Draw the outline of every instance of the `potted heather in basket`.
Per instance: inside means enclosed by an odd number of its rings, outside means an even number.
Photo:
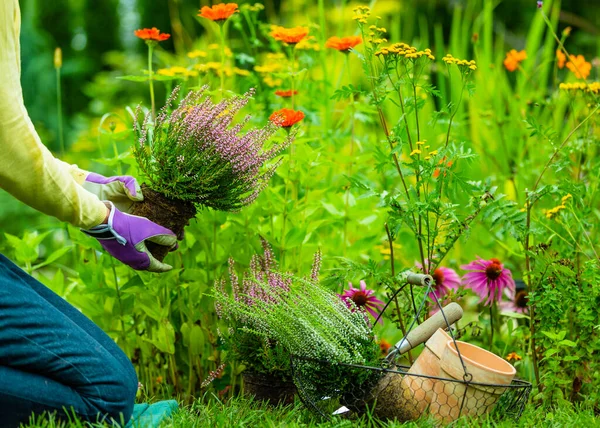
[[[215,306],[217,314],[227,325],[227,330],[220,333],[220,338],[223,342],[227,361],[234,361],[244,365],[245,369],[242,375],[246,394],[260,400],[275,404],[292,402],[296,389],[292,381],[289,352],[277,341],[275,336],[256,331],[251,322],[244,314],[229,310],[231,302],[236,302],[249,308],[256,306],[259,301],[270,301],[269,294],[262,289],[261,285],[269,289],[273,292],[289,290],[290,280],[277,272],[277,265],[270,247],[266,241],[262,240],[263,256],[254,255],[251,259],[250,268],[241,278],[237,275],[233,260],[229,259],[229,275],[231,292],[226,292],[226,282],[223,278],[215,284],[217,295]]]
[[[134,127],[137,137],[133,152],[140,169],[145,177],[145,183],[141,186],[145,201],[135,204],[133,214],[145,217],[171,230],[181,239],[186,225],[195,216],[198,209],[205,207],[226,211],[237,211],[253,202],[267,185],[279,162],[272,160],[293,141],[295,134],[293,129],[281,143],[274,143],[269,141],[281,125],[277,120],[268,122],[264,127],[242,131],[250,117],[233,125],[234,117],[248,102],[254,93],[252,89],[244,95],[237,96],[214,103],[208,94],[206,86],[199,90],[190,92],[175,109],[170,109],[179,89],[173,92],[165,107],[161,109],[154,122],[150,111],[141,123],[136,120]],[[149,249],[157,259],[162,260],[169,250],[158,246],[151,247],[149,242]]]
[[[316,254],[310,276],[304,277],[275,271],[270,252],[265,251],[266,256],[260,269],[256,267],[256,258],[252,270],[259,275],[251,274],[244,278],[242,292],[225,293],[221,284],[217,289],[215,300],[219,313],[231,322],[231,328],[250,333],[277,347],[291,360],[291,372],[286,368],[286,377],[292,376],[296,385],[300,386],[304,396],[343,396],[361,389],[368,392],[378,377],[378,372],[351,367],[343,364],[377,365],[380,352],[365,311],[358,308],[352,301],[344,300],[319,284],[320,253]]]

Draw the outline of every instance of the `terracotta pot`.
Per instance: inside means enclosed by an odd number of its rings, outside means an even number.
[[[440,360],[447,342],[451,337],[440,327],[436,332],[428,339],[423,350],[405,376],[398,373],[388,373],[379,383],[374,393],[378,399],[373,412],[378,418],[392,420],[405,421],[418,419],[425,411],[432,401],[434,384],[439,380],[409,375],[414,374],[439,377],[440,369]]]
[[[472,378],[464,379],[465,371],[454,342],[450,339],[446,344],[440,363],[440,377],[455,379],[461,381],[466,380],[477,383],[500,385],[510,385],[516,373],[516,369],[509,363],[500,357],[486,350],[471,344],[459,341],[456,342],[467,372]],[[439,381],[434,387],[434,392],[430,409],[432,415],[447,424],[455,420],[461,415],[480,416],[492,410],[501,395],[505,392],[506,388],[501,386],[467,385],[461,382]]]
[[[248,397],[254,397],[254,399],[266,402],[272,405],[286,404],[290,404],[294,402],[294,397],[296,393],[296,387],[294,383],[290,381],[285,381],[278,377],[255,373],[250,373],[244,372],[242,375],[244,387],[244,395]]]
[[[434,334],[425,344],[424,349],[408,371],[409,374],[417,374],[436,377],[440,377],[440,361],[444,352],[447,342],[453,338],[440,327]],[[408,375],[403,378],[403,387],[411,391],[412,399],[410,403],[416,410],[420,416],[432,402],[435,386],[440,380]]]

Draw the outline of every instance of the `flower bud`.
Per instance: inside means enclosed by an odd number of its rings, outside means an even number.
[[[62,66],[62,52],[61,48],[57,47],[54,52],[54,66],[56,69],[60,69]]]

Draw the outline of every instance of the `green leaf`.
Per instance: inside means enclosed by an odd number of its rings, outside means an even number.
[[[513,312],[502,312],[501,315],[504,316],[511,318],[520,319],[529,319],[529,316],[521,313]]]
[[[60,248],[52,253],[42,262],[32,267],[32,270],[36,270],[44,266],[46,266],[52,263],[57,260],[72,249],[72,246],[68,246]]]
[[[300,228],[294,227],[286,233],[285,248],[292,248],[298,246],[302,244],[306,235],[306,231],[304,228]]]
[[[194,325],[191,330],[190,334],[190,338],[189,349],[192,355],[198,356],[202,353],[204,346],[204,334],[200,326]]]
[[[138,82],[145,82],[149,81],[149,76],[125,75],[127,76],[118,76],[117,79],[129,81]]]
[[[576,347],[577,346],[576,342],[571,341],[566,339],[559,341],[558,344],[560,346]]]

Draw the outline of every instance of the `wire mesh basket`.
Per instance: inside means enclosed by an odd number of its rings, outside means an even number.
[[[301,400],[307,408],[327,419],[334,415],[360,415],[367,412],[383,420],[409,421],[428,415],[447,425],[461,416],[477,417],[488,414],[496,420],[508,418],[516,421],[521,415],[532,389],[531,383],[514,378],[514,368],[500,357],[468,343],[457,341],[450,327],[453,321],[447,317],[443,307],[436,301],[441,312],[438,318],[442,320],[449,332],[438,330],[427,342],[424,349],[412,366],[396,364],[395,360],[400,349],[407,342],[408,334],[392,350],[391,356],[376,366],[340,363],[299,357],[292,357],[293,378]],[[412,279],[427,287],[426,297],[432,286],[429,275],[414,275]],[[414,326],[424,305],[425,297],[409,329]],[[477,360],[483,357],[488,358],[488,367],[482,366]],[[506,372],[513,370],[513,376],[506,376]]]

